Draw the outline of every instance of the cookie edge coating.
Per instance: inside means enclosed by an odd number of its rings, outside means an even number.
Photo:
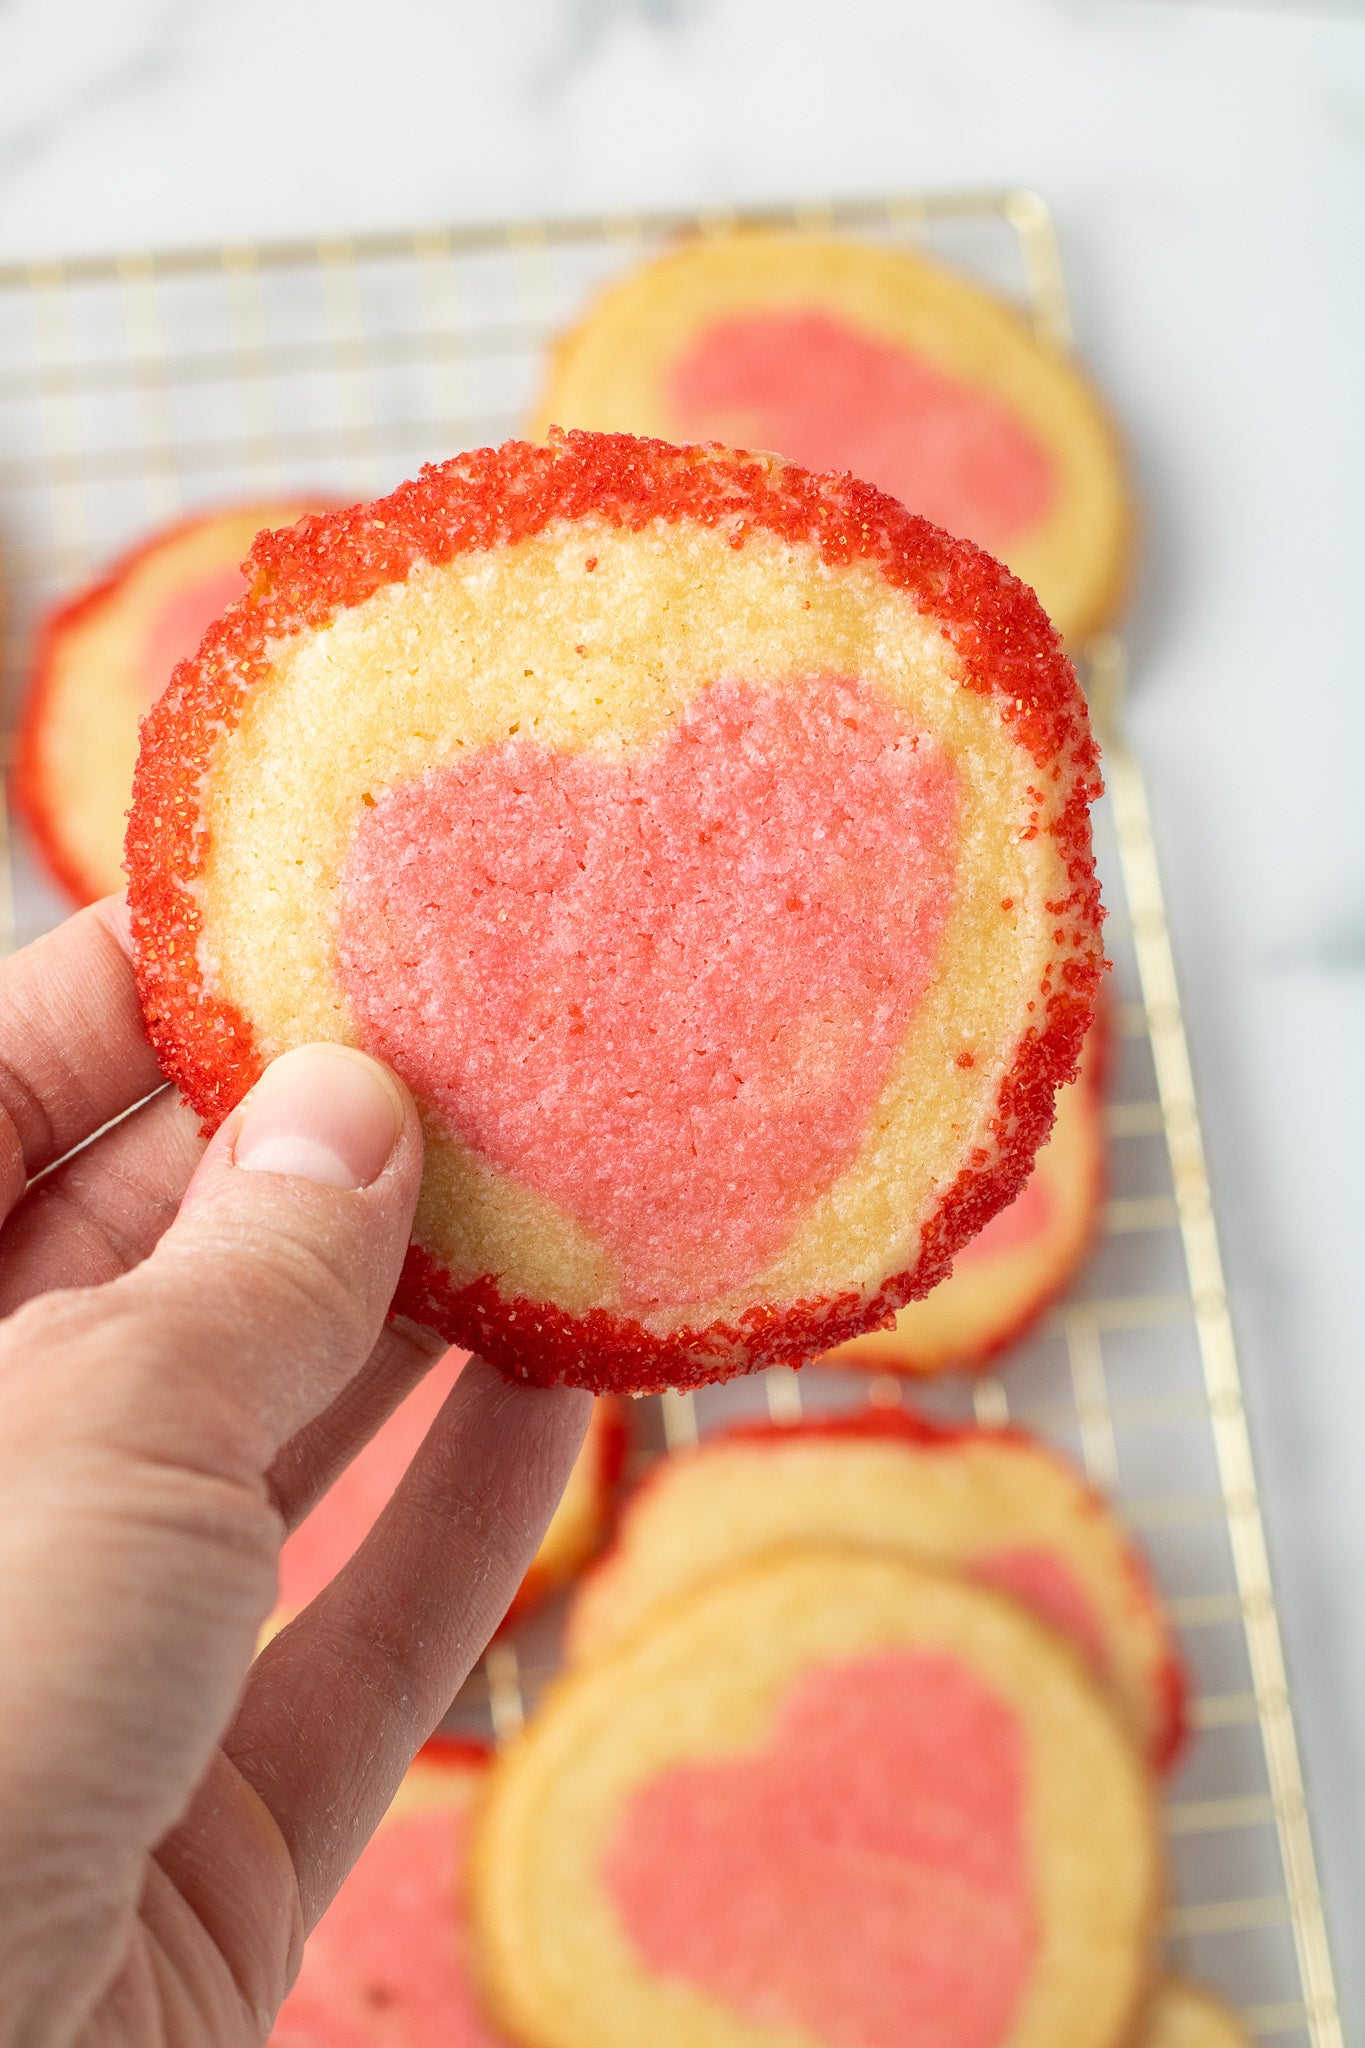
[[[125,847],[136,978],[149,1034],[163,1069],[212,1132],[265,1067],[250,1020],[204,985],[198,954],[202,912],[193,891],[208,846],[202,799],[219,740],[236,726],[249,691],[269,674],[271,642],[316,628],[423,564],[516,544],[558,521],[592,514],[635,532],[657,520],[689,520],[724,531],[737,549],[756,528],[789,543],[811,545],[832,568],[864,562],[933,618],[957,654],[966,688],[1000,699],[1003,725],[1052,787],[1037,800],[1068,876],[1068,895],[1050,906],[1060,933],[1036,994],[1043,1020],[1021,1033],[991,1118],[996,1157],[963,1166],[923,1230],[918,1261],[867,1296],[859,1290],[781,1305],[760,1304],[733,1321],[656,1336],[628,1317],[601,1308],[576,1316],[549,1303],[502,1295],[492,1274],[458,1287],[418,1244],[411,1245],[392,1307],[487,1358],[508,1376],[542,1384],[575,1383],[603,1393],[692,1386],[775,1363],[800,1364],[865,1329],[887,1326],[898,1307],[926,1292],[947,1272],[954,1252],[1019,1191],[1052,1121],[1055,1089],[1076,1075],[1104,964],[1088,808],[1102,787],[1083,697],[1057,635],[1033,593],[981,549],[953,539],[882,493],[845,475],[815,476],[773,456],[603,434],[555,431],[546,446],[517,440],[429,466],[385,498],[257,536],[248,561],[249,590],[213,625],[144,722]]]
[[[1028,1301],[993,1331],[989,1329],[968,1343],[924,1350],[912,1358],[841,1356],[838,1351],[811,1361],[835,1371],[890,1375],[915,1388],[955,1372],[984,1377],[995,1360],[1021,1340],[1064,1295],[1103,1234],[1103,1206],[1109,1183],[1109,1166],[1102,1125],[1105,1095],[1112,1054],[1112,1030],[1109,1007],[1101,988],[1091,1028],[1086,1038],[1075,1086],[1086,1091],[1086,1116],[1092,1120],[1092,1153],[1088,1166],[1089,1206],[1084,1225],[1066,1259]]]

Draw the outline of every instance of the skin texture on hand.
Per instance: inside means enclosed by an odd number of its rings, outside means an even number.
[[[273,1605],[280,1543],[438,1354],[427,1334],[384,1322],[417,1199],[422,1139],[412,1101],[385,1068],[341,1049],[304,1049],[276,1063],[205,1149],[190,1114],[161,1082],[137,1012],[122,905],[110,898],[0,967],[0,1558],[0,2048],[260,2048],[297,1968],[305,1934],[321,1914],[512,1597],[554,1507],[588,1420],[587,1395],[510,1386],[476,1360],[462,1374],[388,1509],[352,1563],[252,1664],[258,1629]]]

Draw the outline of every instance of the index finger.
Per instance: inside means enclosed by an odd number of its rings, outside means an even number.
[[[386,1808],[413,1755],[437,1724],[502,1618],[533,1559],[581,1445],[593,1404],[583,1389],[530,1387],[508,1382],[482,1359],[471,1358],[374,1528],[342,1572],[261,1653],[252,1668],[223,1748],[271,1812],[293,1859],[306,1926],[314,1924]]]
[[[0,1217],[8,1213],[29,1180],[162,1084],[156,1058],[145,1034],[132,967],[126,907],[120,895],[90,906],[0,964]]]

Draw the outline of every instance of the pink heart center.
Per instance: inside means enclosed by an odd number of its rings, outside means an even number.
[[[738,1760],[676,1768],[643,1787],[624,1806],[603,1858],[602,1877],[631,1941],[653,1972],[684,1980],[758,2024],[800,2028],[836,2048],[995,2048],[1007,2036],[1032,1966],[1036,1943],[1024,1824],[1023,1739],[1013,1712],[955,1659],[927,1653],[892,1651],[808,1671],[784,1700],[767,1750]]]
[[[364,815],[342,875],[340,971],[361,1035],[478,1154],[552,1200],[592,1229],[616,1259],[628,1301],[703,1301],[742,1285],[782,1250],[802,1213],[855,1159],[870,1113],[933,971],[954,894],[956,779],[940,749],[879,691],[858,682],[817,679],[772,692],[725,680],[704,690],[669,737],[620,761],[509,740],[391,791]]]
[[[680,436],[772,448],[813,471],[848,470],[954,534],[997,550],[1048,514],[1056,493],[1055,465],[1048,452],[1009,411],[981,390],[947,376],[926,361],[816,309],[733,317],[704,331],[672,369],[670,399]]]
[[[970,1577],[1009,1594],[1055,1630],[1071,1639],[1094,1673],[1102,1679],[1112,1676],[1112,1659],[1099,1616],[1090,1597],[1067,1562],[1055,1552],[1041,1546],[1020,1545],[976,1559],[970,1567]]]

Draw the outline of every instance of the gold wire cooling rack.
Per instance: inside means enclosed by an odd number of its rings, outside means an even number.
[[[388,488],[418,464],[515,433],[537,389],[546,346],[598,285],[679,232],[719,232],[740,221],[919,242],[1026,306],[1041,337],[1063,350],[1072,342],[1066,288],[1050,217],[1037,195],[1014,191],[895,198],[744,214],[657,215],[451,229],[0,266],[0,553],[6,597],[3,658],[8,731],[40,609],[152,524],[201,505],[286,491],[356,498]],[[1144,1543],[1171,1606],[1192,1676],[1194,1743],[1168,1794],[1171,1959],[1239,2003],[1256,2034],[1280,2043],[1339,2048],[1342,2040],[1218,1241],[1142,773],[1119,728],[1122,649],[1108,636],[1087,651],[1090,694],[1104,746],[1108,793],[1096,819],[1120,1030],[1108,1108],[1110,1192],[1101,1242],[1072,1293],[1009,1357],[1007,1375],[942,1381],[913,1396],[932,1412],[1027,1424],[1076,1456]],[[660,1455],[758,1407],[776,1419],[901,1396],[898,1381],[808,1368],[638,1405],[637,1457]],[[548,1613],[492,1650],[453,1708],[452,1721],[507,1736],[554,1667],[556,1622]],[[0,812],[0,944],[22,943],[65,912]]]

